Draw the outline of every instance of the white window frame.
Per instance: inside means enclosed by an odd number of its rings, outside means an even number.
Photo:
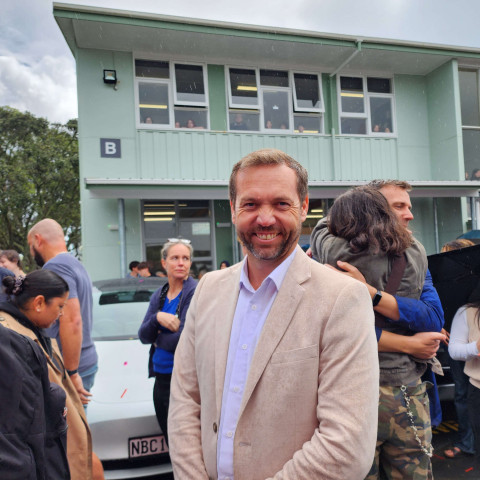
[[[261,86],[259,91],[261,99],[260,116],[260,132],[265,133],[291,133],[294,131],[293,124],[293,114],[291,88],[292,87]],[[264,108],[263,97],[264,93],[271,91],[279,91],[287,93],[288,104],[289,122],[290,128],[286,129],[267,129],[265,126],[265,113]]]
[[[338,75],[337,79],[338,101],[338,107],[341,118],[345,117],[354,118],[364,118],[368,119],[368,102],[366,101],[367,97],[366,92],[366,85],[365,85],[367,77],[359,75]],[[343,112],[342,107],[342,97],[341,93],[342,93],[340,80],[343,76],[347,77],[362,78],[362,88],[364,107],[364,112],[354,113],[356,112]]]
[[[299,132],[295,130],[295,127],[293,122],[293,131],[296,135],[325,135],[325,131],[324,121],[325,117],[324,112],[320,112],[319,115],[315,116],[317,118],[319,119],[319,126],[320,130],[318,133],[304,132]],[[305,112],[299,111],[301,112],[294,112],[293,115],[293,121],[294,123],[295,121],[295,115],[300,115],[309,116],[315,117],[311,114],[311,112]],[[319,112],[315,112],[313,113],[317,113]]]
[[[252,67],[229,65],[225,65],[226,79],[228,90],[229,101],[227,107],[233,109],[258,110],[261,108],[259,99],[260,95],[260,84],[259,69],[256,67]],[[255,75],[257,92],[257,105],[252,105],[238,104],[233,102],[233,98],[232,94],[230,76],[230,69],[234,69],[251,70],[255,71]]]
[[[376,75],[337,74],[337,101],[339,116],[339,127],[340,135],[364,137],[368,136],[381,137],[397,137],[396,113],[395,102],[394,78],[390,75],[374,74]],[[341,85],[340,81],[341,77],[348,77],[361,78],[362,80],[364,107],[364,113],[343,112],[342,107]],[[391,99],[392,117],[392,126],[393,132],[372,132],[371,123],[370,98],[387,98]],[[356,118],[365,119],[366,123],[366,134],[357,134],[341,133],[341,122],[343,118]],[[392,93],[386,94],[387,93],[368,92],[367,78],[381,78],[390,79],[391,85]]]
[[[396,116],[394,94],[386,94],[372,93],[368,95],[368,114],[367,123],[368,121],[367,135],[375,136],[388,137],[397,137]],[[387,98],[391,100],[392,127],[393,132],[373,132],[371,125],[370,98]],[[386,76],[381,78],[387,78]]]
[[[161,128],[170,129],[174,128],[174,105],[172,104],[168,105],[169,110],[169,124],[147,124],[141,122],[140,108],[139,89],[139,83],[146,83],[167,85],[169,97],[169,100],[173,99],[172,85],[170,79],[163,79],[148,77],[135,77],[135,98],[137,113],[137,127],[141,128],[150,129],[157,129]]]
[[[315,134],[306,133],[306,135],[325,135],[324,129],[325,105],[323,94],[322,76],[322,72],[314,71],[290,70],[287,68],[265,68],[269,70],[288,71],[288,75],[289,87],[281,87],[261,85],[260,78],[260,69],[264,68],[240,65],[225,65],[225,76],[226,88],[228,93],[227,112],[227,120],[232,110],[247,110],[259,112],[260,129],[252,132],[283,134],[288,133],[290,134],[295,133],[294,122],[295,114],[309,113],[318,114],[320,132]],[[263,106],[263,92],[265,89],[284,90],[289,92],[289,119],[290,127],[288,130],[276,129],[265,129],[265,114]],[[238,104],[233,102],[230,77],[230,69],[239,69],[255,71],[257,94],[257,105],[250,105]],[[304,74],[317,75],[319,87],[321,108],[303,108],[297,109],[296,102],[296,96],[294,78],[294,73]],[[230,130],[229,119],[228,122],[228,131],[233,132],[237,132],[234,130]]]
[[[322,78],[321,73],[294,70],[289,72],[290,76],[290,83],[292,90],[293,98],[294,102],[293,102],[295,113],[303,112],[320,113],[325,113],[325,108],[323,98]],[[296,93],[295,82],[294,74],[316,75],[319,89],[320,101],[321,106],[317,108],[313,107],[311,108],[299,107]]]
[[[137,124],[137,128],[141,129],[156,130],[187,130],[191,131],[193,129],[179,128],[175,129],[175,107],[204,107],[206,114],[206,125],[204,131],[210,129],[210,124],[208,86],[207,65],[203,63],[197,63],[185,61],[175,61],[169,58],[151,58],[141,55],[136,55],[133,59],[133,71],[135,90],[135,105],[137,112],[136,116]],[[139,94],[139,82],[158,84],[168,84],[169,103],[169,124],[146,124],[141,122]],[[183,65],[193,65],[202,66],[205,91],[205,102],[177,102],[175,67],[176,64]],[[169,68],[169,78],[141,77],[137,77],[135,71],[135,64],[136,60],[141,60],[155,62],[159,61],[168,62]]]
[[[171,70],[172,84],[174,95],[174,104],[178,106],[199,106],[208,107],[209,103],[208,90],[208,84],[207,71],[206,64],[199,63],[183,62],[170,62],[171,66]],[[204,86],[205,94],[205,102],[197,102],[179,101],[177,95],[178,95],[176,81],[175,65],[184,65],[201,66],[202,68]]]

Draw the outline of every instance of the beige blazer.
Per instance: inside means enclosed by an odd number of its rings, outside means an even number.
[[[379,369],[372,303],[365,285],[309,259],[299,247],[264,325],[252,361],[241,406],[234,442],[234,480],[279,479],[304,480],[323,479],[352,480],[364,478],[370,469],[374,456],[377,433]],[[231,327],[239,291],[241,263],[229,268],[204,275],[197,287],[175,355],[169,414],[169,447],[176,480],[217,479],[217,439]]]

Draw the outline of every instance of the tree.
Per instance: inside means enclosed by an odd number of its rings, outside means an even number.
[[[54,218],[63,227],[69,249],[77,253],[80,243],[79,167],[77,128],[77,120],[70,120],[65,125],[49,123],[46,119],[36,117],[28,112],[24,113],[9,107],[0,107],[0,249],[13,249],[24,254],[24,263],[27,270],[33,266],[33,261],[28,254],[27,234],[31,227],[38,221],[44,218]]]

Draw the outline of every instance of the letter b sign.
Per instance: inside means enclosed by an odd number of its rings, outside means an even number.
[[[121,158],[121,143],[120,139],[111,139],[101,138],[100,141],[101,153],[101,157],[106,158]]]

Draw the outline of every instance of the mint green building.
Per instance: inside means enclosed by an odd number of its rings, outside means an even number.
[[[465,180],[475,168],[480,168],[479,49],[431,45],[234,24],[54,3],[54,16],[76,60],[78,88],[83,261],[94,280],[125,275],[130,260],[148,260],[154,269],[158,267],[161,246],[169,237],[191,238],[195,251],[195,271],[216,269],[224,258],[231,263],[242,258],[229,212],[228,180],[232,165],[247,153],[260,148],[278,148],[293,156],[308,169],[310,181],[310,211],[303,229],[301,243],[307,243],[311,227],[322,217],[335,197],[349,187],[377,178],[397,178],[412,182],[413,232],[431,254],[437,252],[442,244],[477,226],[480,180]]]

